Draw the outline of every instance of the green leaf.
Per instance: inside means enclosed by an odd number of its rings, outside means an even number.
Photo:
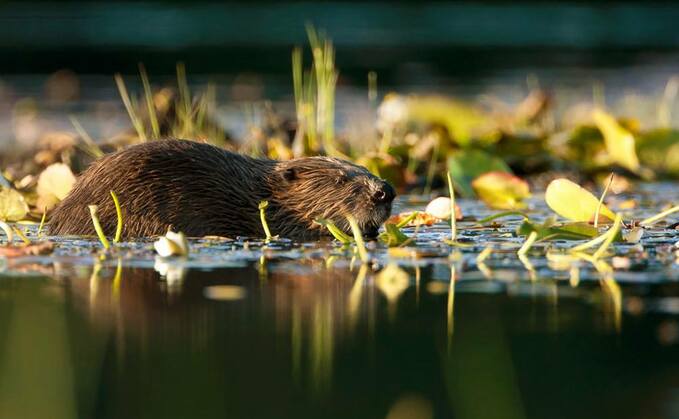
[[[537,232],[537,240],[577,240],[588,239],[595,237],[599,234],[598,229],[586,223],[569,223],[558,225],[552,225],[548,222],[544,224],[537,224],[530,220],[524,220],[517,230],[517,235],[526,236],[533,232]]]
[[[477,177],[472,183],[472,187],[481,200],[485,202],[489,207],[497,209],[519,209],[525,207],[523,200],[531,196],[528,183],[521,179],[509,173],[501,172],[490,172]]]
[[[593,222],[599,201],[596,197],[576,183],[564,178],[560,178],[553,181],[549,184],[545,193],[545,200],[548,206],[557,214],[572,221],[585,222]],[[615,217],[612,211],[602,204],[599,214],[599,222],[612,221]]]
[[[0,220],[5,221],[19,221],[25,217],[29,210],[28,206],[22,194],[13,189],[7,188],[3,188],[0,191]]]
[[[468,149],[466,150],[460,150],[452,154],[448,158],[448,167],[454,183],[462,196],[469,198],[475,196],[474,191],[471,184],[472,180],[485,173],[492,172],[496,172],[513,173],[502,159],[495,157],[484,151],[476,149]]]
[[[396,224],[385,224],[385,232],[379,235],[380,240],[388,246],[393,247],[399,246],[409,241],[410,239],[407,235],[402,232]]]
[[[486,142],[494,142],[498,137],[497,122],[490,116],[475,107],[465,103],[438,96],[414,96],[407,99],[407,111],[408,117],[411,121],[433,125],[439,125],[445,127],[454,141],[461,146],[466,147],[474,140],[486,140]]]
[[[638,173],[640,169],[640,164],[636,153],[635,144],[635,139],[631,132],[621,126],[613,116],[599,109],[594,109],[592,116],[596,125],[603,135],[607,153],[614,162],[631,171]]]
[[[326,219],[319,218],[314,221],[320,225],[326,227],[333,236],[337,240],[344,244],[348,244],[353,242],[354,240],[353,238],[345,233],[340,229],[331,221]]]

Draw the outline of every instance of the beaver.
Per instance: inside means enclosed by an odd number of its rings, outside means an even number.
[[[272,234],[296,240],[315,240],[328,233],[325,228],[315,223],[318,218],[330,219],[345,232],[351,231],[345,215],[352,214],[367,237],[375,237],[381,224],[389,217],[395,193],[391,185],[370,173],[367,169],[344,160],[320,156],[281,161],[255,158],[227,151],[212,145],[188,140],[167,139],[145,142],[102,157],[81,174],[69,195],[55,208],[48,224],[52,235],[95,235],[88,206],[97,204],[99,220],[105,233],[112,234],[117,226],[117,217],[110,190],[118,196],[124,219],[122,234],[125,239],[161,235],[170,228],[192,237],[214,235],[234,238],[238,236],[264,237],[258,206],[261,201],[267,201],[266,218]]]

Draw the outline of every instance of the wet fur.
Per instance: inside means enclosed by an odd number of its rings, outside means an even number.
[[[373,176],[364,168],[342,160],[324,157],[303,158],[282,162],[248,157],[205,144],[183,140],[160,140],[140,144],[101,158],[82,174],[68,197],[55,208],[49,223],[50,233],[56,235],[95,235],[87,205],[96,204],[100,221],[105,233],[111,234],[115,231],[117,219],[114,205],[110,196],[111,189],[118,195],[124,218],[123,238],[162,235],[171,227],[190,236],[216,235],[230,237],[243,236],[264,237],[257,206],[261,200],[270,201],[266,213],[272,234],[295,239],[315,239],[327,232],[312,221],[319,217],[333,219],[344,231],[350,231],[343,215],[352,213],[364,230],[374,233],[389,215],[392,203],[375,203],[370,199],[377,189],[386,187],[393,191],[385,182]]]

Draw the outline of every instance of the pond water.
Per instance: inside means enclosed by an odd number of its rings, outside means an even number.
[[[371,244],[372,263],[362,266],[350,251],[330,242],[297,245],[280,239],[266,246],[256,240],[192,239],[192,256],[185,261],[156,259],[150,241],[122,244],[118,252],[105,258],[98,257],[96,240],[61,239],[54,255],[5,260],[0,281],[0,418],[106,418],[273,418],[277,417],[318,418],[671,418],[679,416],[679,271],[674,251],[679,232],[664,221],[645,232],[640,244],[615,245],[615,252],[630,265],[615,270],[613,277],[604,277],[585,262],[562,269],[544,258],[545,246],[564,247],[568,242],[537,243],[526,264],[514,254],[524,240],[513,235],[519,220],[512,217],[493,227],[480,227],[470,218],[459,223],[460,239],[473,246],[455,250],[442,242],[450,234],[446,223],[404,231],[416,237],[415,251],[397,257],[382,246]],[[637,220],[679,199],[676,184],[645,186],[631,196],[616,196],[612,205],[631,197],[641,205],[628,213]],[[462,212],[477,219],[492,213],[477,202],[461,201]],[[401,197],[397,209],[421,208],[422,197]],[[548,215],[539,195],[530,201],[537,220]],[[484,262],[477,262],[478,253],[489,245],[495,250]]]

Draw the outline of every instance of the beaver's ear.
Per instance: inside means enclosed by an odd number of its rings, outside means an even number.
[[[288,168],[284,170],[282,174],[283,178],[287,181],[292,181],[296,179],[297,178],[297,174],[294,168]]]

